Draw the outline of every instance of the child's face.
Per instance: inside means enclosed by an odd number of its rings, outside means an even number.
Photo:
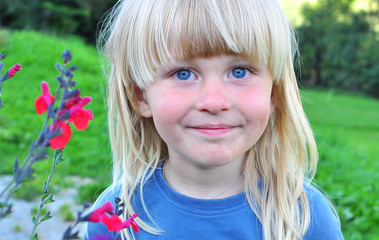
[[[162,67],[157,69],[155,81],[137,96],[140,110],[143,116],[152,117],[156,128],[168,147],[170,161],[186,161],[201,167],[213,167],[225,165],[234,161],[243,161],[243,156],[257,141],[261,136],[267,125],[269,116],[273,111],[275,106],[271,98],[272,78],[270,73],[265,65],[252,65],[246,60],[238,56],[220,55],[209,58],[197,58],[183,62],[177,62],[166,68]]]

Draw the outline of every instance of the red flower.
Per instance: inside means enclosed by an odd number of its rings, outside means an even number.
[[[72,135],[71,126],[70,128],[69,124],[65,123],[62,121],[58,121],[53,128],[53,131],[57,131],[56,130],[59,126],[61,135],[54,137],[49,141],[50,145],[51,148],[55,150],[56,149],[63,149],[70,139]]]
[[[89,221],[92,222],[99,222],[101,217],[109,212],[113,210],[113,206],[110,202],[106,202],[106,203],[92,212],[89,216]]]
[[[121,231],[124,227],[123,228],[123,223],[119,216],[118,216],[115,214],[109,217],[109,216],[104,214],[104,215],[101,216],[100,221],[107,226],[108,231],[115,232]]]
[[[133,214],[132,217],[124,221],[123,226],[123,228],[127,228],[131,226],[129,225],[131,225],[134,231],[138,233],[139,232],[139,228],[136,222],[133,221],[134,218],[138,217],[138,214]]]
[[[9,69],[8,74],[11,78],[12,77],[16,74],[15,73],[21,70],[21,66],[19,64],[15,64],[12,68]]]
[[[138,216],[138,214],[133,214],[133,216],[125,221],[123,223],[119,216],[118,217],[115,213],[111,216],[104,214],[105,215],[101,216],[100,221],[107,226],[108,230],[113,232],[118,231],[116,232],[123,230],[121,229],[127,228],[131,226],[135,232],[139,232],[139,228],[136,222],[135,222],[132,220]]]
[[[67,121],[72,122],[73,122],[74,126],[79,130],[85,130],[87,127],[89,123],[89,120],[93,120],[93,115],[91,111],[91,110],[82,109],[78,109],[78,110],[74,112],[75,113],[71,115],[71,112],[70,114],[71,118]]]
[[[49,105],[50,105],[54,102],[54,98],[50,93],[49,88],[47,83],[43,81],[41,84],[42,91],[42,95],[39,96],[35,101],[35,106],[37,114],[40,115],[46,111],[47,111]]]
[[[135,232],[139,232],[139,228],[136,222],[132,220],[138,216],[138,214],[133,214],[133,216],[125,221],[123,223],[121,219],[121,218],[114,213],[111,216],[107,213],[113,211],[113,206],[110,202],[106,202],[104,205],[95,210],[91,213],[90,213],[88,219],[86,216],[87,221],[94,222],[100,222],[107,226],[108,231],[114,232],[118,232],[125,228],[132,226],[132,227]]]
[[[83,130],[87,128],[89,121],[89,120],[93,120],[93,115],[91,111],[92,110],[88,110],[82,108],[92,100],[91,97],[87,97],[81,98],[79,95],[68,100],[65,105],[66,109],[69,109],[70,117],[69,122],[73,122],[73,123],[78,130]]]
[[[65,108],[69,109],[73,107],[74,106],[79,103],[82,98],[80,96],[80,92],[81,91],[77,90],[77,96],[72,97],[69,99],[67,101],[65,105]]]

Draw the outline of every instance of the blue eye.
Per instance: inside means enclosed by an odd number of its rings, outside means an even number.
[[[189,70],[187,70],[183,69],[185,70],[180,70],[175,73],[175,76],[180,80],[190,80],[195,76],[193,76],[194,74]]]
[[[245,68],[239,67],[237,68],[232,69],[232,71],[231,72],[234,78],[238,78],[240,79],[245,77],[247,73],[247,70]]]

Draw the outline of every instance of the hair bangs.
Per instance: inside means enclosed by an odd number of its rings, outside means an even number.
[[[157,67],[170,65],[173,61],[184,61],[198,57],[209,57],[222,54],[238,55],[247,59],[253,64],[260,63],[268,66],[275,82],[286,77],[286,63],[292,62],[293,47],[288,34],[291,32],[284,14],[278,6],[266,6],[278,3],[261,0],[251,1],[242,0],[230,1],[177,0],[175,1],[128,1],[128,7],[122,8],[119,18],[115,23],[121,27],[119,32],[122,36],[114,39],[124,39],[125,43],[113,42],[113,46],[118,48],[111,51],[118,55],[115,59],[123,59],[120,65],[140,88],[144,88],[154,81],[154,72]],[[137,7],[142,7],[145,11],[133,11]]]
[[[127,41],[126,49],[123,53],[129,61],[123,65],[128,65],[128,72],[138,86],[144,88],[154,80],[154,72],[157,67],[168,65],[174,61],[184,61],[198,57],[209,57],[222,54],[237,55],[244,57],[254,64],[261,63],[268,66],[275,81],[283,78],[285,64],[291,56],[292,49],[291,42],[285,40],[292,38],[288,36],[288,24],[283,12],[277,11],[277,7],[267,7],[266,4],[278,4],[261,0],[253,1],[240,0],[232,1],[178,0],[176,1],[137,1],[133,3],[129,2],[130,5],[143,5],[144,12],[132,11],[135,6],[130,6],[130,12],[125,12],[126,19],[121,19],[120,23],[128,22],[134,24],[124,34]]]
[[[284,37],[285,31],[277,31],[282,26],[271,27],[271,20],[278,17],[271,16],[264,6],[264,1],[209,1],[185,0],[181,1],[166,2],[158,7],[155,7],[155,11],[159,11],[159,7],[162,11],[152,15],[150,30],[150,41],[145,50],[148,54],[145,61],[150,62],[150,66],[154,66],[153,72],[155,68],[161,65],[168,65],[173,61],[184,61],[198,57],[209,57],[222,54],[235,55],[239,55],[247,59],[253,64],[262,63],[268,66],[275,78],[280,79],[282,74],[280,69],[286,67],[282,64],[282,60],[287,54],[287,50],[283,52],[287,47],[282,47]],[[283,19],[279,19],[280,25],[285,25]]]

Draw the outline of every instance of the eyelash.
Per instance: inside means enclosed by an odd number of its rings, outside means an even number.
[[[234,69],[236,69],[240,68],[244,69],[248,71],[252,74],[256,74],[257,72],[255,69],[250,66],[242,65],[240,66],[236,66],[232,68],[229,72],[230,72]]]
[[[194,70],[193,70],[189,68],[181,68],[174,70],[169,73],[168,76],[175,78],[180,81],[185,81],[187,80],[183,80],[177,79],[176,73],[177,74],[182,71],[188,71],[195,75],[196,79],[197,77],[197,76]]]
[[[176,74],[177,74],[182,71],[188,71],[195,75],[196,79],[197,78],[197,74],[196,73],[193,69],[189,68],[180,68],[172,71],[168,74],[170,77],[177,78]],[[256,74],[257,72],[256,70],[249,66],[243,65],[239,66],[235,66],[228,71],[228,75],[231,74],[234,69],[242,69],[246,70],[250,74]],[[187,81],[185,80],[178,80],[181,81]]]

